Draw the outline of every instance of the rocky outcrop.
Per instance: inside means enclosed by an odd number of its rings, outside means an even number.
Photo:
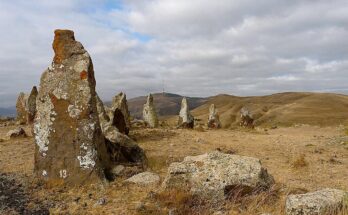
[[[236,155],[225,154],[220,152],[213,152],[197,156],[190,156],[185,158],[183,162],[176,162],[171,164],[163,184],[163,189],[185,189],[194,195],[196,194],[207,200],[220,201],[229,196],[235,193],[248,194],[254,191],[260,191],[268,188],[275,182],[272,176],[268,174],[266,169],[262,167],[260,160],[255,158]]]
[[[181,107],[179,114],[178,125],[179,128],[191,128],[191,130],[194,126],[194,117],[190,114],[189,107],[187,101],[188,100],[184,97],[182,100]]]
[[[128,106],[126,96],[123,92],[121,92],[113,98],[111,107],[109,111],[109,117],[112,124],[114,126],[118,129],[118,131],[124,134],[128,135],[130,128],[131,125],[130,120],[130,115],[128,110]]]
[[[24,129],[20,127],[9,131],[8,132],[6,136],[10,139],[23,137],[27,137],[27,135]]]
[[[208,126],[208,128],[221,128],[221,124],[219,118],[218,110],[216,108],[214,104],[211,104],[210,108],[209,109]]]
[[[243,107],[240,112],[241,113],[240,126],[245,128],[249,128],[253,129],[254,127],[254,120],[251,114],[247,108]]]
[[[111,167],[111,165],[107,151],[103,134],[99,123],[95,88],[96,82],[94,76],[93,66],[91,58],[80,42],[75,41],[74,32],[69,30],[56,30],[53,45],[55,55],[52,64],[41,76],[39,92],[37,98],[36,109],[37,111],[34,122],[34,131],[36,147],[35,150],[35,172],[37,176],[46,179],[58,179],[63,181],[68,184],[78,184],[95,182],[104,179],[104,170]]]
[[[339,213],[344,205],[346,211],[348,208],[348,192],[340,190],[334,189],[324,189],[318,191],[304,194],[290,195],[287,197],[285,209],[287,215],[334,215]]]
[[[126,182],[134,183],[140,185],[155,185],[159,183],[160,179],[159,175],[156,174],[151,172],[142,172],[127,179]]]
[[[31,91],[31,92],[28,97],[26,101],[27,120],[28,125],[33,123],[36,112],[36,100],[38,93],[37,88],[38,87],[34,86]]]
[[[147,101],[145,105],[144,103],[143,114],[143,118],[146,123],[149,127],[154,128],[158,127],[158,120],[157,115],[154,104],[153,103],[153,97],[150,93],[148,97],[147,96]]]
[[[26,102],[28,97],[25,93],[21,92],[20,93],[17,99],[16,106],[17,115],[16,120],[20,123],[18,124],[22,124],[22,125],[27,123],[27,119]]]

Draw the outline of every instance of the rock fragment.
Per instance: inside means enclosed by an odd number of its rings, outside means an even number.
[[[8,132],[6,136],[10,139],[23,137],[27,137],[27,135],[24,129],[20,127],[9,131]]]
[[[221,128],[221,124],[219,118],[218,110],[216,108],[214,104],[211,104],[210,108],[209,109],[208,126],[210,128]]]
[[[129,182],[141,185],[143,185],[158,184],[160,180],[159,174],[158,176],[157,174],[150,172],[142,172],[127,179],[126,182]]]
[[[347,207],[344,209],[348,209],[348,192],[340,190],[334,189],[325,189],[305,194],[291,195],[287,197],[285,209],[287,215],[333,215],[337,214],[341,211],[342,207]]]
[[[154,128],[158,127],[158,120],[156,111],[155,107],[153,103],[153,97],[150,93],[148,97],[147,96],[147,101],[145,105],[144,103],[143,114],[143,118],[145,122],[146,122],[149,127]]]
[[[194,118],[190,113],[189,108],[186,97],[185,96],[182,100],[181,107],[179,114],[178,125],[179,128],[190,128],[190,129],[194,128]]]

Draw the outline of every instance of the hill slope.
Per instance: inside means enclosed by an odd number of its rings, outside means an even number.
[[[183,96],[175,94],[168,93],[162,94],[164,93],[155,93],[154,95],[153,93],[155,107],[159,116],[163,116],[176,115],[179,113]],[[138,97],[130,99],[128,101],[129,110],[131,115],[136,118],[142,118],[143,105],[146,103],[147,96],[140,96],[142,97]],[[191,110],[203,104],[208,99],[202,98],[190,97],[187,97]]]
[[[240,109],[245,106],[250,110],[255,120],[257,125],[283,125],[288,126],[296,124],[327,125],[336,125],[348,123],[348,96],[339,94],[321,93],[280,93],[267,96],[249,97],[239,97],[228,95],[221,95],[210,97],[206,103],[192,111],[192,115],[206,123],[208,116],[208,110],[210,105],[214,103],[217,107],[219,111],[221,120],[223,127],[230,127],[238,124],[239,122]]]

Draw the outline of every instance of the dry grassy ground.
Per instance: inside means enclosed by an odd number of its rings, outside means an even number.
[[[301,127],[280,128],[266,131],[259,129],[254,131],[240,130],[210,130],[202,132],[197,131],[170,129],[141,129],[132,131],[130,136],[136,139],[140,146],[144,148],[149,159],[149,166],[150,170],[159,174],[163,180],[169,163],[176,161],[180,161],[186,156],[200,154],[217,149],[225,152],[248,156],[257,157],[274,177],[277,184],[271,192],[246,198],[237,202],[229,201],[225,204],[229,214],[259,214],[263,212],[269,212],[275,214],[282,214],[285,196],[289,193],[300,193],[329,187],[334,188],[348,190],[348,138],[345,130],[341,127],[329,127],[299,126]],[[31,137],[15,140],[6,140],[0,143],[0,172],[13,176],[23,185],[24,192],[28,194],[27,209],[38,208],[47,208],[54,214],[168,214],[168,209],[176,204],[187,204],[186,197],[176,193],[154,197],[160,202],[149,201],[157,191],[158,187],[150,187],[146,188],[124,183],[122,179],[106,184],[89,185],[73,188],[68,188],[53,182],[46,184],[36,181],[33,177],[33,158],[34,150],[33,139]],[[4,136],[8,130],[15,127],[0,127],[0,137]],[[15,207],[2,213],[18,213]],[[98,200],[103,199],[107,200],[105,204],[98,204]],[[191,206],[195,204],[190,202]]]

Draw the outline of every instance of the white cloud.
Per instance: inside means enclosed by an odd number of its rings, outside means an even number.
[[[34,84],[38,84],[41,73],[49,65],[53,55],[51,47],[54,28],[73,28],[77,40],[81,41],[92,57],[94,64],[98,93],[106,100],[119,91],[124,91],[131,97],[162,90],[162,81],[164,81],[166,91],[195,96],[207,96],[223,93],[242,95],[251,95],[271,93],[282,91],[314,91],[347,92],[346,85],[348,78],[348,12],[348,2],[344,0],[325,1],[297,0],[292,1],[280,0],[221,0],[217,1],[203,0],[123,0],[121,7],[112,8],[118,1],[106,0],[100,1],[94,0],[80,1],[66,0],[53,2],[42,0],[35,1],[16,0],[0,2],[0,90],[0,106],[13,106],[19,91],[29,91]]]

